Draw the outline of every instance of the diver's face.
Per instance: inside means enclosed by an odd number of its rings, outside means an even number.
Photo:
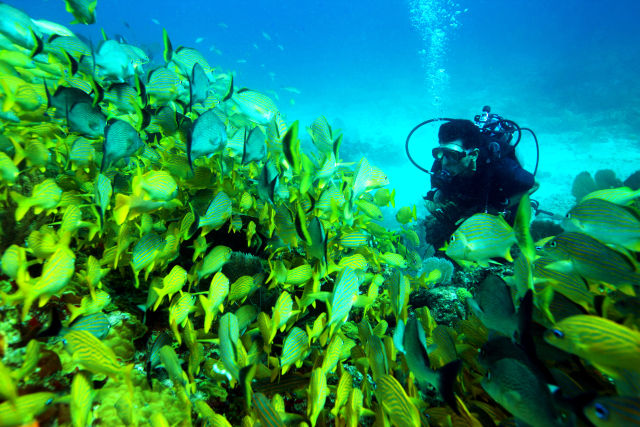
[[[471,150],[466,150],[463,148],[461,140],[458,140],[442,144],[434,151],[434,156],[442,161],[442,169],[446,171],[453,176],[471,174],[475,171],[478,151],[477,149]]]

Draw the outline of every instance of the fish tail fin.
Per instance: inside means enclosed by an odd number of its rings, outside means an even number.
[[[8,85],[6,79],[0,79],[0,86],[5,95],[4,101],[2,107],[2,112],[8,112],[15,104],[15,95],[11,89]]]
[[[157,297],[153,307],[153,312],[154,310],[155,312],[162,302],[162,301],[166,295],[166,293],[163,288],[154,287],[152,288],[155,293],[156,293]]]
[[[396,189],[394,188],[391,193],[390,198],[390,203],[393,208],[395,208],[395,203]]]
[[[103,88],[96,81],[94,76],[92,76],[89,80],[94,96],[92,105],[95,107],[99,103],[104,100],[104,94],[105,92]]]
[[[77,307],[71,304],[67,304],[67,308],[69,309],[70,313],[69,323],[73,322],[76,318],[82,315],[84,310],[83,311],[82,307]]]
[[[78,61],[65,50],[63,49],[62,51],[67,63],[68,67],[68,71],[70,76],[74,76],[77,72],[79,67],[79,65]]]
[[[33,30],[31,30],[31,34],[33,38],[34,43],[34,47],[30,54],[31,59],[43,51],[44,45],[43,41],[41,37],[37,36]]]
[[[11,197],[17,204],[15,212],[15,217],[16,221],[20,221],[25,215],[31,207],[30,198],[22,195],[14,191],[10,192]]]
[[[232,98],[234,88],[233,75],[231,75],[230,83],[227,92],[223,98],[223,102],[228,100]]]
[[[457,376],[462,364],[461,360],[455,360],[448,363],[438,370],[438,389],[444,401],[457,413],[459,413],[454,393],[454,386]]]
[[[116,204],[113,210],[114,219],[118,225],[122,225],[128,217],[130,209],[131,201],[132,197],[121,194],[116,194]]]
[[[14,166],[18,166],[26,156],[25,151],[19,143],[12,137],[8,137],[12,144],[14,148],[15,154],[13,160]]]
[[[416,206],[414,203],[412,210],[412,219],[415,221],[417,221],[417,213]]]
[[[163,41],[164,45],[163,56],[165,60],[166,63],[169,63],[171,61],[173,53],[173,49],[167,32],[166,29],[163,29]]]

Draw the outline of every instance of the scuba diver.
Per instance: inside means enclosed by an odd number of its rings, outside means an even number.
[[[527,193],[532,194],[540,186],[535,179],[537,163],[533,174],[523,169],[515,155],[515,148],[520,141],[523,129],[530,131],[538,144],[534,132],[527,128],[521,128],[514,122],[490,113],[490,106],[485,106],[481,115],[475,117],[475,122],[463,119],[431,119],[416,126],[408,136],[406,148],[409,159],[420,169],[431,175],[431,189],[424,198],[427,209],[431,215],[427,220],[427,242],[437,248],[445,242],[463,220],[479,212],[494,214],[502,214],[509,223],[513,223],[518,204],[522,196]],[[438,132],[438,146],[431,151],[435,159],[430,171],[424,169],[414,162],[409,153],[408,144],[411,135],[421,126],[436,121],[444,121]],[[513,142],[514,134],[517,134],[517,140]]]

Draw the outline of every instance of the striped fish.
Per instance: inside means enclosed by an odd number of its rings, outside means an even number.
[[[161,361],[160,356],[160,351],[162,347],[171,345],[171,338],[170,334],[165,331],[159,334],[154,341],[149,354],[148,365],[149,363],[148,375],[152,372],[150,371],[160,365]]]
[[[96,182],[94,188],[94,201],[98,206],[99,213],[100,217],[101,226],[105,225],[104,224],[104,216],[109,206],[111,197],[113,191],[111,182],[106,176],[101,173],[97,174]]]
[[[231,98],[242,114],[255,123],[266,126],[275,118],[278,113],[278,109],[272,99],[267,96],[259,92],[244,88],[242,88],[232,95]]]
[[[356,200],[356,206],[358,207],[359,211],[363,213],[370,218],[376,220],[380,221],[384,219],[383,215],[380,209],[376,204],[364,199]]]
[[[144,143],[135,128],[125,121],[121,120],[116,120],[108,124],[104,129],[104,133],[105,139],[103,145],[103,157],[100,171],[103,172],[113,163],[120,159],[133,156],[144,147]]]
[[[212,68],[200,52],[194,48],[179,46],[172,54],[170,65],[175,65],[182,75],[186,76],[190,75],[195,64],[201,65],[200,66],[206,74],[210,74],[213,70]]]
[[[598,366],[614,371],[619,368],[626,369],[636,373],[640,372],[640,332],[630,329],[615,322],[598,316],[586,315],[575,315],[562,320],[553,327],[545,332],[544,337],[547,342],[565,351],[576,355]]]
[[[141,100],[140,95],[136,88],[126,83],[116,83],[111,85],[105,93],[104,100],[114,105],[115,108],[125,113],[135,113],[138,108],[144,107],[143,101]]]
[[[56,393],[44,392],[38,392],[19,396],[14,402],[6,401],[0,404],[0,421],[2,426],[16,426],[25,425],[31,422],[51,405],[56,397]]]
[[[550,285],[555,291],[560,293],[575,303],[580,305],[588,311],[594,305],[594,296],[589,290],[584,280],[576,272],[564,272],[547,269],[546,266],[554,262],[553,258],[546,256],[541,256],[534,263],[534,280],[536,287],[536,292],[539,292],[546,285]]]
[[[381,262],[393,267],[400,268],[400,269],[407,268],[407,262],[403,256],[399,254],[390,252],[386,252],[380,256],[380,260]]]
[[[308,264],[304,264],[287,271],[286,278],[284,282],[290,285],[298,286],[302,285],[312,278],[312,267]]]
[[[159,349],[158,356],[160,361],[167,372],[170,378],[174,383],[184,387],[189,383],[188,377],[181,367],[181,364],[175,351],[171,345],[164,345]]]
[[[501,257],[513,262],[509,249],[516,242],[515,235],[512,229],[501,216],[496,216],[484,213],[478,213],[465,220],[452,235],[445,254],[459,263],[476,262],[482,266],[487,266],[489,258]]]
[[[585,415],[596,427],[615,426],[635,426],[640,425],[640,398],[636,397],[606,396],[602,396],[596,398],[583,409]]]
[[[313,143],[321,153],[333,153],[333,140],[331,128],[327,120],[324,116],[317,117],[312,124],[309,132]]]
[[[290,211],[284,204],[281,204],[276,207],[274,220],[277,233],[277,235],[286,245],[297,246],[298,236],[296,229],[294,220]]]
[[[273,308],[272,317],[272,327],[274,331],[272,331],[272,336],[275,334],[275,330],[279,329],[283,332],[289,318],[293,315],[293,301],[291,295],[287,292],[282,292],[278,298]]]
[[[341,377],[340,377],[336,391],[335,403],[334,407],[331,411],[332,414],[337,417],[340,412],[341,408],[346,404],[353,388],[353,379],[351,375],[345,370],[343,370]]]
[[[111,348],[107,347],[103,342],[88,331],[80,330],[71,330],[64,335],[62,340],[68,352],[72,355],[74,362],[93,373],[116,377],[120,375],[129,376],[132,368],[133,364],[126,366],[121,366]]]
[[[96,156],[96,152],[94,147],[92,143],[87,139],[83,137],[78,137],[73,143],[70,150],[69,155],[69,160],[81,167],[85,167],[89,166],[93,163]]]
[[[106,314],[99,312],[84,316],[78,318],[70,324],[69,328],[65,330],[63,328],[63,334],[66,334],[69,330],[78,331],[85,331],[90,333],[100,340],[107,336],[111,326],[111,324]]]
[[[131,265],[134,273],[136,289],[139,286],[138,275],[141,270],[146,269],[146,273],[145,277],[148,277],[149,272],[153,269],[156,260],[164,248],[165,242],[162,238],[155,233],[151,232],[144,235],[134,246],[132,254]]]
[[[315,172],[314,179],[325,179],[333,177],[334,174],[337,168],[337,162],[334,154],[332,152],[326,155],[325,159],[321,165]]]
[[[320,368],[315,368],[312,373],[310,380],[310,385],[307,392],[308,399],[307,400],[307,415],[311,423],[312,427],[315,426],[318,417],[324,408],[326,399],[329,394],[329,390],[327,384],[327,379],[324,370]]]
[[[232,216],[230,220],[228,232],[238,232],[242,230],[243,223],[242,221],[242,217],[238,215],[239,216]]]
[[[267,397],[260,393],[253,393],[252,398],[252,403],[260,420],[261,423],[267,427],[285,427],[286,425],[282,420]]]
[[[326,375],[327,374],[332,373],[335,369],[340,359],[342,352],[342,347],[344,343],[342,338],[336,334],[331,340],[325,352],[322,364],[322,369]]]
[[[26,249],[14,244],[6,249],[0,260],[0,266],[2,273],[12,279],[16,278],[20,270],[26,270]]]
[[[634,262],[623,255],[591,237],[581,233],[571,232],[565,232],[549,241],[544,247],[552,257],[559,260],[546,266],[547,269],[564,272],[575,271],[588,280],[607,283],[620,288],[619,290],[626,292],[620,287],[627,286],[634,286],[640,283],[640,275]]]
[[[346,267],[339,273],[331,299],[328,324],[332,326],[338,326],[346,320],[353,304],[357,296],[359,283],[356,275],[353,269]]]
[[[239,300],[243,303],[251,292],[256,289],[253,277],[245,275],[240,277],[231,285],[230,290],[228,297],[229,302],[233,302]]]
[[[33,253],[37,257],[43,259],[47,259],[54,253],[57,248],[58,244],[56,236],[51,229],[43,229],[42,231],[38,230],[32,231],[27,238],[27,246]]]
[[[218,245],[211,250],[204,258],[200,267],[197,272],[199,280],[205,278],[212,274],[221,270],[224,265],[231,258],[232,251],[228,246]]]
[[[371,179],[372,175],[372,168],[367,159],[363,157],[358,164],[357,168],[354,174],[353,182],[352,187],[352,199],[356,200],[366,191],[368,184]]]
[[[361,230],[346,232],[340,236],[340,243],[343,247],[348,248],[357,248],[367,244],[370,238],[369,234]]]
[[[634,190],[628,187],[621,187],[617,188],[600,190],[589,193],[580,200],[580,203],[592,199],[601,199],[619,205],[625,206],[629,205],[640,196],[640,189]]]
[[[5,181],[11,184],[14,183],[20,172],[16,166],[13,161],[8,155],[3,152],[0,152],[0,178]]]
[[[315,206],[315,208],[323,212],[331,212],[333,207],[340,208],[344,205],[345,201],[345,197],[337,186],[334,185],[330,185],[325,188]]]
[[[239,380],[240,372],[240,367],[237,361],[237,346],[242,346],[242,344],[239,340],[239,327],[237,317],[232,313],[227,313],[220,318],[218,331],[218,335],[220,342],[220,352],[222,361],[228,375],[235,380]]]
[[[73,427],[84,427],[91,424],[91,417],[90,413],[93,401],[93,390],[86,376],[80,373],[75,373],[71,386],[71,391],[70,410]]]
[[[188,316],[190,312],[194,310],[195,297],[189,293],[185,292],[170,305],[169,312],[169,323],[175,325],[181,325],[183,328],[188,320]]]
[[[75,204],[71,204],[65,208],[60,227],[60,231],[64,232],[68,232],[72,233],[85,224],[82,221],[82,212],[80,208]]]
[[[388,185],[390,182],[387,176],[381,169],[371,165],[371,173],[369,179],[366,183],[367,190],[376,189]]]
[[[241,212],[245,212],[250,209],[254,206],[254,200],[252,196],[247,192],[243,192],[242,196],[241,196],[239,204],[239,208]]]
[[[8,368],[0,360],[0,396],[4,399],[8,400],[13,404],[15,404],[18,394],[16,383],[12,374],[11,370]]]
[[[34,300],[39,298],[40,307],[48,301],[50,297],[58,293],[64,289],[69,282],[75,271],[75,255],[68,247],[60,246],[44,264],[41,275],[31,287],[27,285],[23,310],[23,316],[27,314]],[[20,285],[22,279],[18,278],[18,284]]]
[[[32,206],[36,215],[39,215],[42,211],[52,209],[56,207],[60,200],[62,195],[62,189],[56,184],[55,180],[48,178],[33,187],[32,195],[30,197],[26,197],[16,192],[10,192],[11,196],[18,205],[15,211],[15,217],[16,221],[20,221]]]
[[[308,353],[308,337],[305,331],[297,327],[293,327],[285,339],[280,360],[281,374],[284,375],[292,364],[296,364],[298,367],[302,365],[302,362]]]
[[[169,172],[162,170],[153,170],[147,172],[138,179],[138,181],[134,180],[133,185],[134,191],[138,187],[144,190],[150,198],[156,200],[169,201],[176,197],[177,193],[177,184],[174,178]]]
[[[170,299],[176,292],[180,291],[186,282],[187,278],[187,271],[182,267],[176,264],[167,275],[163,279],[163,284],[162,288],[155,287],[154,289],[157,295],[157,298],[154,305],[153,310],[157,310],[163,299],[166,295]]]
[[[174,71],[164,67],[159,67],[149,73],[146,88],[147,93],[151,98],[151,102],[156,105],[165,105],[177,98],[179,94],[179,88],[183,85],[180,76],[174,72]]]
[[[252,383],[252,389],[257,392],[264,394],[267,396],[273,396],[277,394],[290,394],[296,391],[307,388],[309,384],[309,376],[293,373],[287,374],[289,375],[280,376],[273,381],[268,378],[256,381]]]
[[[223,191],[219,191],[210,204],[206,212],[199,220],[199,227],[210,227],[216,229],[220,227],[231,217],[232,211],[232,202],[228,195]]]
[[[245,331],[247,327],[253,323],[256,319],[258,315],[258,309],[256,306],[247,304],[240,307],[234,313],[238,320],[238,326],[241,334]]]
[[[12,376],[18,381],[26,377],[35,371],[40,360],[41,356],[41,345],[39,341],[33,339],[29,341],[26,347],[22,365],[19,370],[13,372]],[[3,390],[7,390],[6,384],[2,384]]]
[[[78,38],[70,36],[54,36],[49,39],[45,46],[46,50],[50,51],[59,58],[63,58],[62,51],[66,52],[78,61],[84,56],[90,58],[91,56],[91,50],[88,45]]]
[[[341,269],[348,267],[354,270],[366,270],[368,268],[368,264],[366,260],[363,255],[359,254],[355,254],[353,255],[347,256],[340,259],[338,266]]]
[[[224,311],[224,301],[228,294],[230,289],[229,284],[229,279],[221,272],[216,272],[211,281],[209,291],[207,296],[201,295],[199,297],[202,307],[205,313],[204,329],[207,334],[211,327],[217,313]]]
[[[386,413],[389,417],[392,425],[403,426],[420,426],[420,415],[417,409],[409,398],[399,382],[392,375],[386,375],[377,380],[376,396],[378,400],[382,405]]]
[[[595,198],[585,200],[574,206],[569,212],[563,224],[563,228],[567,231],[578,231],[589,235],[604,243],[618,245],[636,252],[640,251],[640,221],[637,216],[624,207],[605,200]]]

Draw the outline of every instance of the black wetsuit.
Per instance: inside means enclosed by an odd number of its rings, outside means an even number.
[[[441,178],[442,163],[439,159],[434,162],[431,171],[435,173],[431,179],[432,192],[437,189],[441,191],[445,199],[452,201],[462,210],[473,210],[480,212],[498,213],[505,210],[509,204],[512,197],[523,193],[531,189],[534,184],[534,176],[525,170],[512,157],[503,157],[487,163],[486,156],[481,155],[478,160],[476,172],[471,176],[455,176],[448,179]]]
[[[516,160],[510,156],[495,156],[491,161],[487,161],[489,155],[486,150],[480,149],[476,172],[470,176],[448,176],[442,174],[442,160],[436,160],[432,166],[431,189],[425,198],[432,201],[436,191],[440,191],[439,199],[455,203],[455,208],[447,210],[447,215],[438,218],[434,217],[426,217],[426,241],[436,247],[440,247],[457,227],[460,220],[480,212],[487,212],[491,214],[505,213],[505,219],[512,224],[518,204],[509,203],[514,196],[518,196],[532,188],[535,182],[533,175],[522,168]]]

